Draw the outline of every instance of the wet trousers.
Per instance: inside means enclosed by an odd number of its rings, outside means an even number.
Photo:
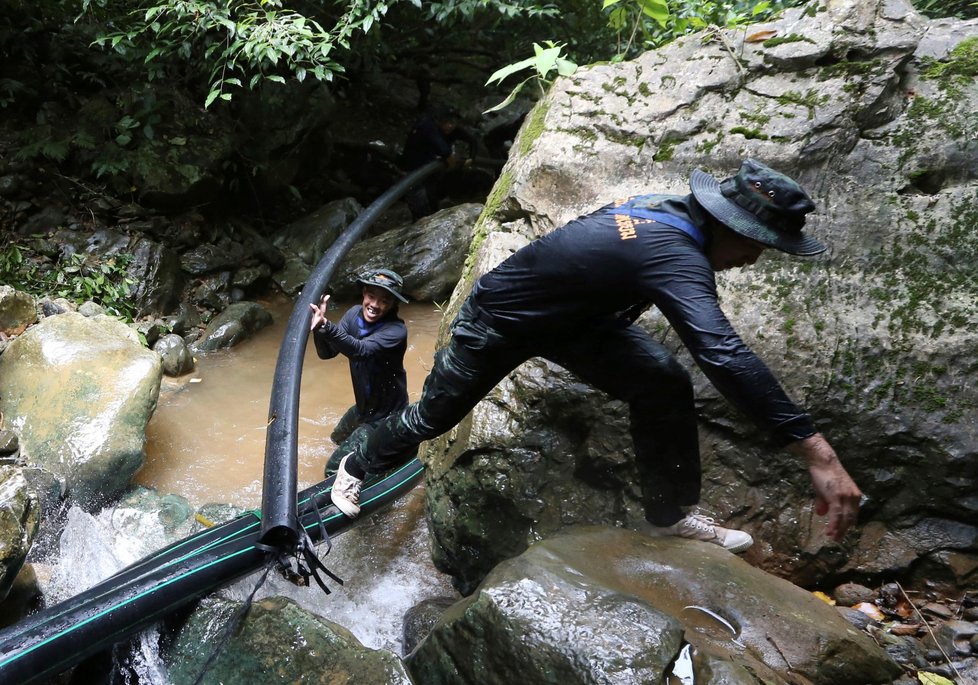
[[[671,525],[684,516],[681,508],[699,502],[701,474],[693,390],[688,372],[665,347],[635,325],[622,328],[583,328],[568,335],[521,337],[500,333],[470,300],[466,302],[453,324],[450,343],[436,353],[434,367],[425,382],[420,400],[381,422],[368,438],[365,447],[348,460],[347,469],[356,477],[385,471],[405,461],[422,441],[431,439],[451,429],[512,370],[531,357],[542,357],[561,366],[588,383],[629,405],[631,432],[647,521],[656,526]]]
[[[357,411],[357,405],[352,405],[340,419],[328,438],[340,446],[333,450],[322,474],[328,477],[339,469],[340,463],[345,456],[352,453],[365,451],[367,444],[367,439],[376,429],[382,419],[366,422],[362,422]],[[397,462],[406,461],[414,456],[416,450],[412,449],[404,454]]]
[[[324,475],[328,476],[338,470],[338,466],[343,456],[358,450],[362,451],[370,434],[375,430],[379,421],[368,422],[361,422],[358,416],[357,408],[354,404],[344,414],[337,423],[330,436],[331,440],[338,445],[328,460],[324,470]]]

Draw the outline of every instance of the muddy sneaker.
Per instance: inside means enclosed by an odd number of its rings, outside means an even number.
[[[660,534],[704,541],[719,545],[731,552],[738,553],[745,551],[753,544],[753,539],[749,534],[737,530],[724,528],[716,524],[714,519],[697,514],[689,514],[683,519],[669,527],[661,527],[651,526],[652,530]]]
[[[363,481],[349,474],[345,467],[350,455],[346,455],[340,462],[334,483],[331,492],[331,499],[333,503],[342,513],[351,518],[357,517],[360,511],[359,502],[360,494]]]

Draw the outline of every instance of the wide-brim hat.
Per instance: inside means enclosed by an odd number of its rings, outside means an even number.
[[[389,292],[402,302],[407,303],[408,301],[401,291],[403,287],[403,279],[396,273],[389,270],[382,269],[365,272],[356,279],[358,283],[365,286],[367,285],[379,287]]]
[[[713,217],[737,233],[770,247],[795,255],[810,256],[826,251],[826,247],[822,242],[804,233],[805,216],[815,209],[814,202],[797,182],[755,160],[746,159],[736,175],[721,182],[698,168],[691,173],[690,186],[694,197]]]

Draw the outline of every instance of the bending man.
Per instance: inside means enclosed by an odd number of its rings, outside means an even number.
[[[406,377],[403,361],[407,346],[407,330],[403,320],[397,317],[398,302],[407,302],[401,291],[403,284],[400,275],[388,270],[374,270],[361,275],[357,282],[362,285],[362,304],[351,307],[336,326],[326,318],[329,295],[323,295],[319,306],[310,304],[313,313],[310,327],[318,356],[322,359],[330,359],[340,354],[348,357],[355,399],[355,403],[338,422],[330,438],[339,446],[330,457],[325,468],[326,476],[336,470],[342,456],[353,451],[356,446],[363,444],[379,422],[391,414],[403,410],[408,404]]]
[[[662,533],[708,540],[736,552],[752,544],[748,534],[724,528],[686,510],[700,500],[701,474],[693,391],[689,375],[668,350],[632,322],[651,304],[663,313],[708,379],[729,400],[806,462],[815,488],[817,513],[828,516],[827,534],[838,540],[854,521],[861,494],[827,441],[817,432],[810,417],[789,399],[769,369],[740,339],[719,307],[714,272],[753,264],[767,247],[802,256],[819,254],[826,247],[801,229],[815,204],[795,181],[753,160],[744,161],[737,175],[721,182],[697,169],[691,176],[691,193],[684,196],[646,195],[621,200],[575,220],[524,247],[479,279],[453,323],[451,342],[438,353],[419,402],[381,423],[362,450],[341,463],[332,494],[333,501],[348,517],[357,515],[360,485],[366,473],[391,468],[407,449],[451,429],[508,373],[530,357],[541,356],[560,365],[630,406],[630,425],[647,522]]]

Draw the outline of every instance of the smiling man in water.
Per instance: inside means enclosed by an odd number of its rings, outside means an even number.
[[[328,460],[325,470],[327,475],[337,469],[342,457],[363,443],[381,420],[407,406],[406,374],[403,361],[407,346],[407,328],[397,315],[399,302],[408,302],[402,293],[403,281],[394,271],[380,269],[362,274],[357,281],[362,287],[362,304],[351,307],[336,326],[326,318],[329,295],[323,295],[319,305],[311,304],[312,318],[310,327],[318,355],[321,359],[330,359],[342,354],[348,358],[356,403],[343,415],[330,437],[339,446]]]
[[[738,553],[752,545],[751,535],[717,525],[713,520],[687,510],[700,499],[701,474],[694,395],[689,374],[670,352],[633,322],[649,305],[657,307],[673,327],[699,367],[726,398],[805,462],[815,489],[817,514],[828,515],[827,535],[838,540],[855,521],[861,493],[809,416],[791,401],[768,368],[739,337],[719,307],[715,277],[717,271],[752,265],[767,247],[802,256],[819,254],[826,246],[803,232],[806,217],[816,206],[796,181],[749,158],[736,175],[721,182],[701,170],[693,171],[687,196],[647,195],[623,199],[577,219],[526,246],[479,279],[453,323],[450,343],[438,352],[420,400],[381,423],[364,446],[340,466],[331,500],[349,517],[358,514],[359,490],[366,473],[390,469],[421,443],[451,429],[509,372],[534,355],[557,363],[630,407],[630,426],[646,518],[653,532],[704,540]]]

